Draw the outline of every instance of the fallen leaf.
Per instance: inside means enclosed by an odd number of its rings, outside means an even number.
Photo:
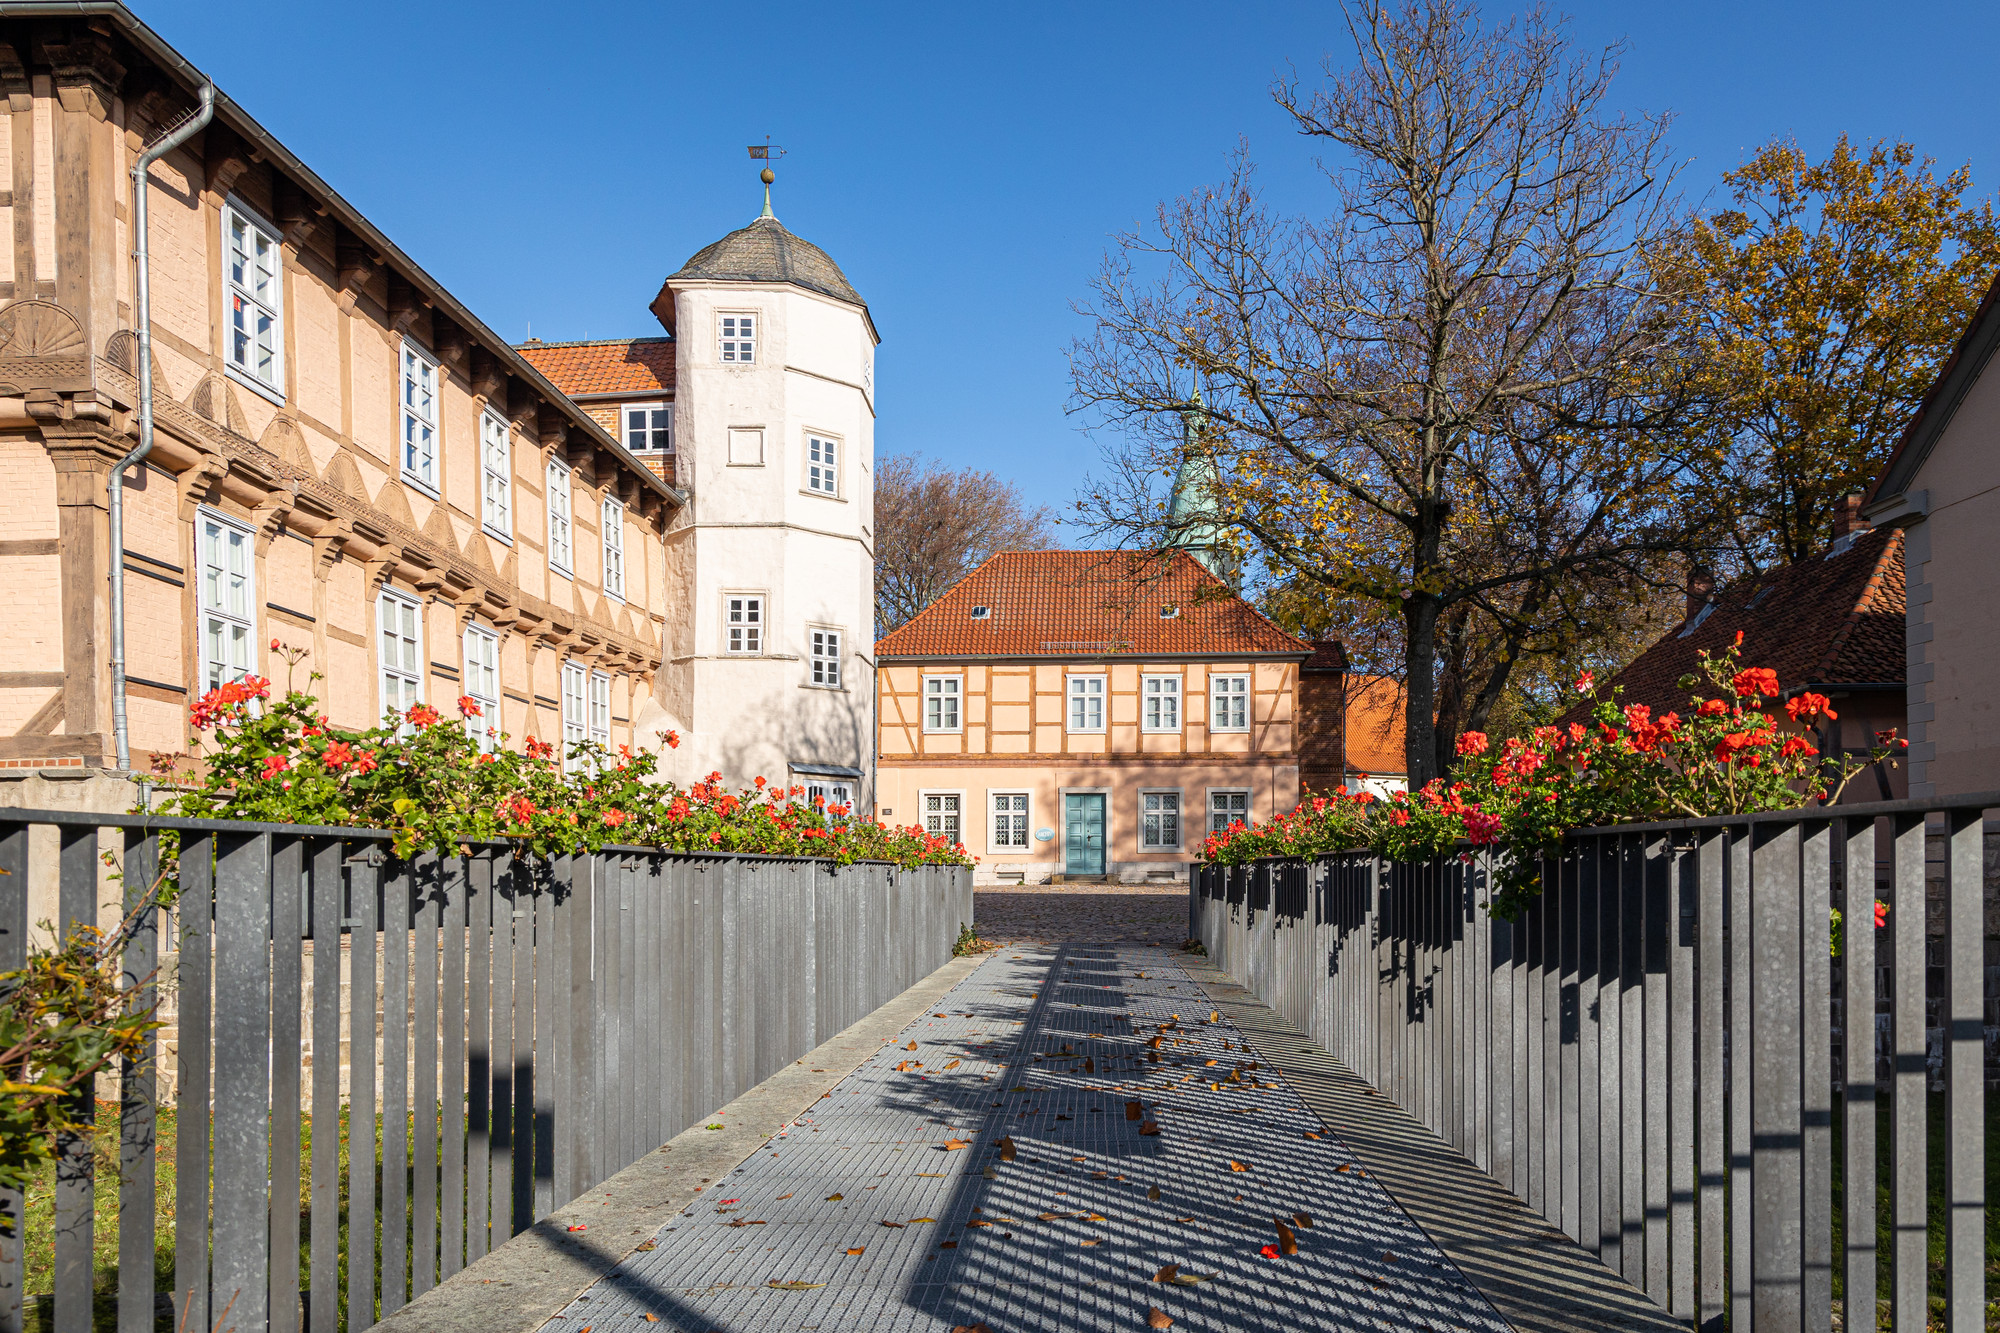
[[[1086,1057],[1084,1064],[1084,1069],[1087,1074],[1094,1074],[1095,1070],[1095,1065],[1094,1058]]]
[[[570,1232],[579,1232],[587,1229],[587,1224],[579,1224],[567,1225],[566,1230]]]
[[[789,1199],[794,1196],[791,1192],[777,1197],[777,1200],[780,1201]]]
[[[1098,1246],[1103,1243],[1101,1238],[1090,1238],[1079,1243],[1083,1246],[1088,1247]]]
[[[954,1240],[949,1240],[940,1243],[939,1248],[944,1249],[952,1249],[958,1247],[958,1242]]]
[[[1321,1135],[1312,1131],[1304,1131],[1304,1136],[1309,1139],[1317,1141],[1321,1139]]]
[[[795,1281],[786,1281],[772,1280],[766,1285],[773,1289],[789,1291],[798,1291],[822,1288],[827,1284]]]
[[[827,1197],[825,1201],[832,1202],[844,1200],[844,1194],[836,1193]]]
[[[1002,1161],[1012,1162],[1016,1160],[1017,1154],[1016,1146],[1010,1135],[999,1140],[999,1155]]]
[[[1215,1067],[1218,1063],[1217,1059],[1212,1058],[1204,1061],[1204,1067]]]
[[[1148,1325],[1151,1329],[1162,1330],[1171,1326],[1174,1322],[1172,1318],[1157,1308],[1151,1308],[1147,1319]]]
[[[913,1051],[918,1049],[917,1041],[911,1040],[907,1045],[905,1049]]]
[[[1280,1219],[1273,1219],[1273,1223],[1278,1236],[1281,1251],[1288,1256],[1297,1255],[1299,1247],[1295,1234],[1287,1223]]]
[[[1335,1173],[1340,1174],[1349,1173],[1352,1169],[1352,1163],[1344,1163],[1336,1168]]]
[[[1156,1136],[1160,1134],[1159,1126],[1155,1122],[1149,1121],[1142,1123],[1138,1131],[1141,1136]]]
[[[891,1229],[903,1229],[905,1224],[888,1220],[884,1220],[879,1223],[883,1227]]]
[[[936,1218],[926,1217],[910,1219],[906,1225],[912,1225],[932,1223],[936,1222]]]
[[[1178,1272],[1178,1264],[1169,1263],[1162,1266],[1156,1273],[1151,1280],[1156,1283],[1167,1283],[1172,1281]]]
[[[915,1174],[920,1178],[945,1178],[944,1173],[938,1173],[920,1172]]]
[[[1157,1050],[1161,1047],[1162,1038],[1156,1035],[1147,1042],[1148,1049]]]
[[[982,1322],[966,1325],[954,1326],[952,1333],[992,1333],[991,1328]]]
[[[645,1321],[652,1323],[656,1323],[660,1322],[660,1318],[655,1314],[647,1313],[642,1316]]]
[[[650,1239],[636,1247],[638,1251],[653,1251],[656,1247],[656,1242]]]
[[[961,1062],[957,1059],[953,1059],[945,1064],[943,1068],[948,1070],[958,1067]]]
[[[1299,1226],[1303,1228],[1312,1228],[1314,1224],[1313,1220],[1309,1214],[1303,1211],[1293,1214],[1293,1221]]]
[[[847,1254],[851,1256],[862,1256],[865,1252],[865,1247],[851,1247],[846,1250]]]
[[[1191,1216],[1175,1219],[1177,1224],[1190,1224],[1196,1221],[1195,1217]]]
[[[1382,1256],[1383,1260],[1387,1262],[1396,1262],[1396,1256],[1391,1252],[1384,1252]]]
[[[1147,1197],[1149,1201],[1157,1201],[1162,1198],[1162,1193],[1158,1185],[1150,1186],[1147,1192]]]
[[[968,1221],[965,1225],[969,1228],[980,1228],[989,1227],[993,1224],[984,1220],[976,1219]]]
[[[1245,1164],[1229,1159],[1228,1164],[1229,1169],[1233,1172],[1249,1172],[1252,1168]]]
[[[970,1146],[967,1140],[949,1139],[942,1145],[944,1151],[958,1151]]]
[[[1212,1011],[1210,1017],[1209,1022],[1214,1023],[1219,1021],[1219,1011]]]
[[[1277,1259],[1281,1257],[1280,1253],[1276,1246],[1267,1244],[1262,1247],[1259,1252],[1262,1257],[1270,1259]]]
[[[1129,1121],[1138,1121],[1143,1119],[1143,1107],[1140,1101],[1126,1101],[1125,1106],[1125,1118]]]

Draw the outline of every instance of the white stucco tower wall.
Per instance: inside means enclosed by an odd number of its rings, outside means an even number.
[[[866,307],[828,257],[766,216],[705,249],[668,280],[653,308],[677,340],[674,425],[681,488],[691,496],[685,519],[668,539],[690,591],[687,621],[669,627],[662,697],[682,735],[681,747],[662,757],[665,774],[685,783],[717,770],[732,788],[756,778],[814,784],[867,810],[873,802],[873,362],[878,339]],[[838,636],[838,684],[815,681],[814,634]],[[732,611],[745,616],[754,597],[759,618],[756,651],[731,651]]]

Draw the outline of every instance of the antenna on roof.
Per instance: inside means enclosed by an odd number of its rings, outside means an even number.
[[[759,175],[764,187],[764,206],[760,217],[775,219],[771,204],[770,188],[776,177],[768,163],[785,155],[786,151],[783,147],[772,144],[768,136],[762,145],[755,144],[747,146],[750,159],[765,161],[767,164]]]

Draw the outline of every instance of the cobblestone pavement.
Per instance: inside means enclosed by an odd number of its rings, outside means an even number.
[[[545,1327],[549,1333],[654,1329],[669,1333],[750,1333],[762,1330],[1092,1333],[1171,1326],[1179,1330],[1506,1330],[1506,1326],[1283,1082],[1248,1060],[1242,1038],[1166,949],[1074,943],[1003,950],[991,957],[815,1106],[771,1139]]]
[[[982,938],[1000,943],[1035,942],[1049,945],[1095,943],[1137,943],[1176,947],[1187,938],[1188,900],[1185,883],[1168,889],[1157,886],[1029,886],[975,891],[975,927]]]

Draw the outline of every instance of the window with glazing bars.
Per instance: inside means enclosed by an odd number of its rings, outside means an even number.
[[[497,659],[498,643],[497,636],[477,626],[468,626],[465,632],[463,654],[464,692],[478,711],[465,719],[465,725],[482,752],[491,752],[497,744],[495,736],[500,727],[500,707]]]
[[[731,595],[726,598],[725,649],[730,654],[761,654],[763,640],[763,597],[754,595]]]
[[[400,716],[422,701],[423,669],[421,607],[415,600],[401,594],[384,591],[378,599],[380,697],[383,714],[395,713]]]
[[[203,510],[196,522],[201,564],[199,578],[201,664],[203,692],[246,675],[250,671],[255,632],[254,568],[252,538],[248,529]]]
[[[402,424],[402,469],[405,477],[426,489],[436,491],[436,457],[438,417],[437,366],[427,353],[406,338],[402,344],[402,384],[400,412]]]
[[[229,366],[274,392],[283,393],[281,317],[282,251],[277,233],[231,199],[223,211],[228,319],[226,354]]]
[[[810,633],[811,643],[811,684],[836,689],[841,686],[841,666],[840,633],[836,630],[814,628]]]

